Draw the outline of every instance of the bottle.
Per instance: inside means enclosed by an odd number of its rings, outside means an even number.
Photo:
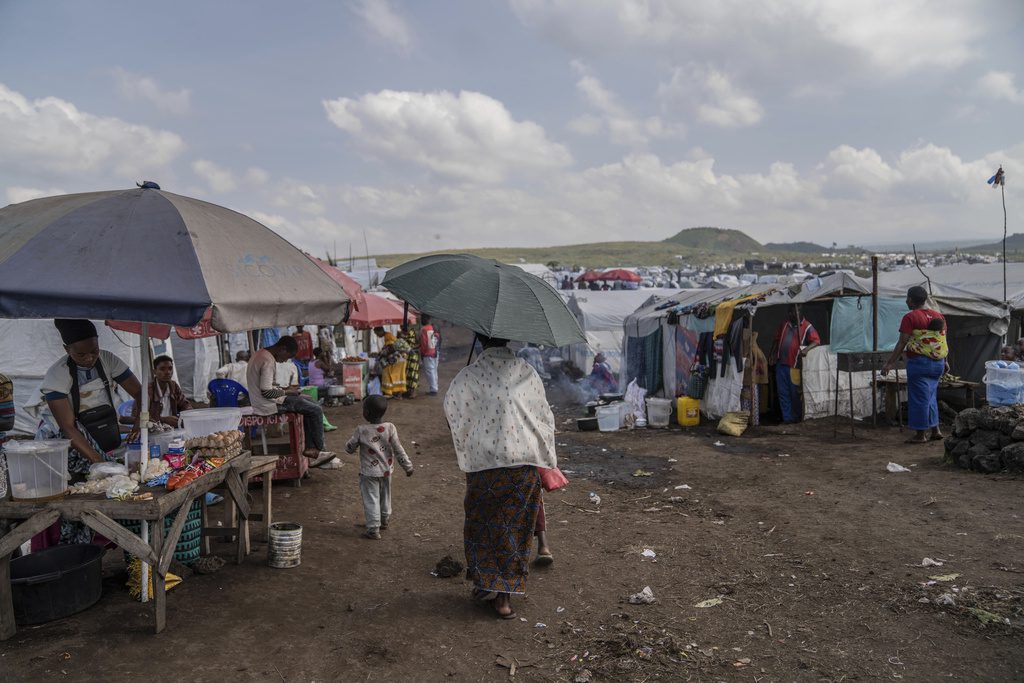
[[[150,459],[157,459],[161,457],[161,449],[159,444],[150,444],[149,448],[150,452]]]

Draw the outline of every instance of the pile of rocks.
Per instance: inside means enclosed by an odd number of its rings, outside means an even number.
[[[945,440],[945,459],[949,462],[963,468],[990,474],[1004,470],[1024,471],[1024,406],[1014,407],[993,407],[987,406],[981,409],[966,409],[958,414],[953,424],[952,435]]]

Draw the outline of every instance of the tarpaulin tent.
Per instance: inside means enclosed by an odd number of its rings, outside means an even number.
[[[679,291],[668,289],[640,289],[632,290],[590,291],[586,290],[575,291],[567,290],[567,306],[576,317],[587,338],[587,344],[577,344],[569,347],[569,359],[584,372],[589,372],[593,359],[598,352],[604,353],[613,373],[618,375],[620,369],[623,337],[623,324],[626,317],[652,299],[661,299]]]

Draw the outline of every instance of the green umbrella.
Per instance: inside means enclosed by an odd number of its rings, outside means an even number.
[[[485,336],[558,347],[587,342],[584,333],[558,293],[551,285],[515,266],[466,254],[438,254],[419,258],[389,270],[382,285],[420,311],[463,326]]]

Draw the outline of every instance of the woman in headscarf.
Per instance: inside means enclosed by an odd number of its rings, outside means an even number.
[[[937,400],[937,391],[940,378],[948,368],[948,348],[946,340],[946,321],[941,314],[927,307],[928,293],[924,288],[916,286],[908,289],[907,304],[910,312],[904,316],[899,329],[900,338],[889,360],[883,368],[882,375],[886,375],[894,368],[902,353],[906,352],[906,366],[908,393],[907,424],[917,433],[906,442],[918,444],[944,438],[939,427],[939,416]]]
[[[554,419],[540,378],[530,365],[507,348],[508,341],[481,337],[484,349],[474,363],[464,368],[451,383],[444,400],[444,407],[460,469],[466,473],[464,541],[468,580],[474,582],[473,599],[481,603],[490,603],[499,618],[512,620],[516,615],[511,604],[511,596],[526,594],[528,568],[541,500],[542,485],[537,467],[552,468],[557,466],[554,438]]]

